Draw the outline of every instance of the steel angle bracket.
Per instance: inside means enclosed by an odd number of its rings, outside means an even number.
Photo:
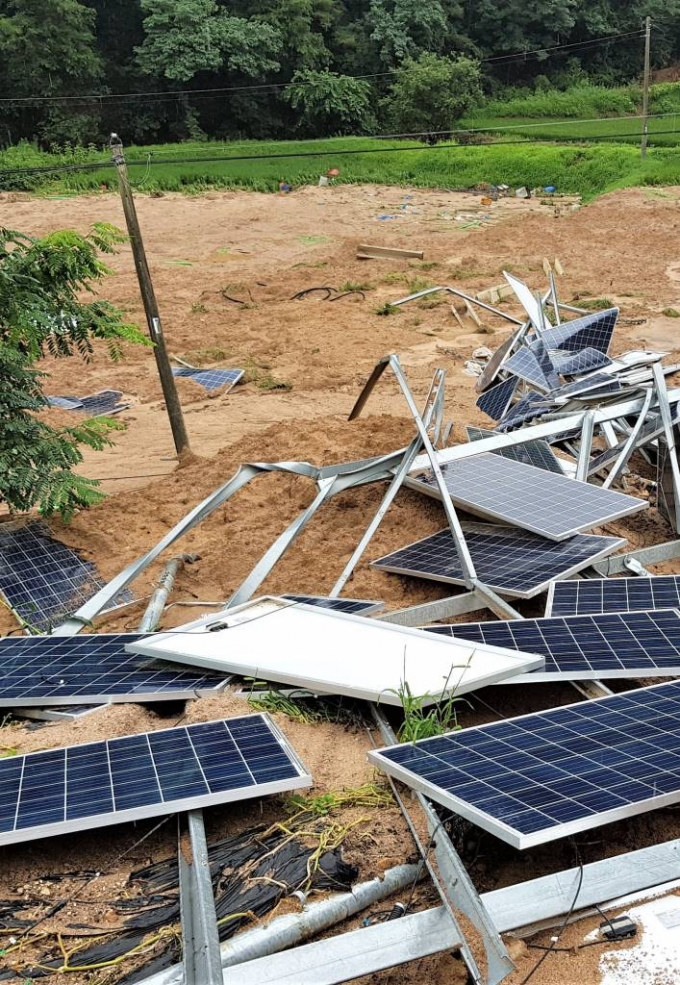
[[[183,944],[183,985],[222,985],[223,979],[219,935],[202,809],[189,811],[179,819],[178,862],[180,897],[180,910]],[[186,816],[192,857],[190,863],[185,857],[182,841],[182,820]]]
[[[680,468],[678,462],[673,423],[668,392],[662,365],[658,360],[652,367],[661,418],[663,425],[671,466],[675,495],[675,528],[680,530]]]

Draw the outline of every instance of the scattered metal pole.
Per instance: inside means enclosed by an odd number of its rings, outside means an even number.
[[[673,479],[675,498],[675,521],[676,529],[680,528],[680,469],[678,462],[675,438],[674,425],[663,368],[660,361],[653,363],[652,370],[655,382],[660,414],[668,449]]]
[[[199,555],[191,554],[181,554],[167,562],[159,579],[158,585],[153,593],[139,625],[139,632],[150,633],[156,629],[161,618],[168,598],[174,584],[176,574],[185,563],[192,563],[199,559]]]
[[[645,41],[644,64],[642,119],[641,157],[644,161],[647,151],[648,125],[649,86],[650,76],[651,23],[651,17],[647,16],[645,20]]]
[[[590,410],[585,413],[582,426],[581,441],[575,477],[576,481],[587,482],[594,427],[594,411]]]
[[[165,344],[159,310],[147,260],[132,191],[128,178],[122,143],[117,134],[112,133],[110,140],[112,159],[117,171],[119,187],[135,265],[150,336],[154,344],[154,353],[177,454],[189,448],[189,441],[185,426],[181,407]]]
[[[180,893],[180,908],[183,942],[183,985],[223,985],[219,935],[203,817],[201,809],[187,812],[192,859],[190,864],[186,859],[181,841],[181,822],[178,843],[178,862]]]

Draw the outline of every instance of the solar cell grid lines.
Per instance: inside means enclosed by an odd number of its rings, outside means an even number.
[[[589,347],[576,352],[568,351],[552,350],[550,354],[556,372],[564,376],[575,375],[584,372],[588,372],[607,367],[612,365],[612,361],[607,355],[596,349]]]
[[[195,697],[222,689],[228,678],[157,661],[126,652],[125,645],[140,639],[140,634],[110,634],[80,635],[70,637],[55,636],[8,637],[0,640],[0,707],[82,705],[88,703],[104,703],[121,701],[170,700]]]
[[[172,372],[175,377],[191,378],[209,391],[215,390],[227,386],[231,389],[244,375],[244,369],[206,369],[183,367],[173,367]]]
[[[522,683],[549,680],[578,680],[680,675],[680,617],[674,609],[649,612],[644,611],[500,621],[428,627],[425,631],[450,637],[541,654],[545,657],[545,668],[515,679]]]
[[[497,421],[503,417],[509,406],[518,384],[518,377],[512,376],[502,382],[497,384],[480,395],[476,402],[477,407],[493,419]]]
[[[588,348],[595,349],[607,355],[619,313],[619,308],[614,308],[589,314],[546,330],[542,335],[542,340],[548,349],[556,349],[578,351]]]
[[[555,382],[552,377],[547,376],[542,368],[536,355],[527,347],[521,347],[504,363],[503,370],[513,374],[547,393],[554,388]]]
[[[538,468],[559,474],[564,474],[559,461],[546,441],[540,440],[530,440],[522,444],[494,450],[491,454],[499,455],[503,457],[533,465]],[[466,426],[467,438],[471,441],[493,436],[494,432],[481,428]]]
[[[489,587],[508,597],[529,598],[547,589],[553,579],[566,578],[623,546],[626,541],[618,538],[578,535],[566,541],[554,542],[534,534],[512,528],[485,524],[464,524],[463,530],[478,578]],[[441,531],[372,562],[372,566],[388,572],[460,585],[465,585],[464,575],[449,528]]]
[[[601,613],[647,611],[663,609],[680,609],[680,575],[662,575],[650,577],[629,577],[573,580],[550,586],[546,608],[546,616],[595,615]]]
[[[364,615],[374,611],[378,611],[384,607],[384,602],[372,600],[362,600],[342,598],[333,598],[325,596],[312,596],[300,594],[287,594],[280,597],[285,599],[339,612]]]
[[[42,630],[50,630],[53,625],[74,612],[103,586],[95,565],[81,557],[77,552],[52,538],[48,529],[40,522],[32,521],[24,524],[7,523],[0,526],[0,589],[10,607],[26,622]],[[132,598],[130,591],[123,591],[117,597],[113,604],[120,604]]]
[[[597,372],[591,375],[560,387],[552,392],[550,396],[556,400],[562,399],[593,391],[619,392],[622,388],[621,383],[609,374]]]
[[[112,390],[103,390],[96,393],[82,397],[68,396],[51,396],[47,398],[49,404],[62,409],[82,411],[92,417],[114,414],[126,409],[129,405],[120,402],[122,395],[122,391]]]
[[[474,513],[529,530],[549,539],[563,540],[579,532],[646,508],[648,502],[621,493],[569,479],[526,464],[489,453],[447,463],[442,466],[442,474],[453,503]],[[406,481],[408,485],[436,498],[441,498],[431,469],[416,478],[410,476]]]
[[[544,416],[554,410],[555,406],[553,402],[536,393],[531,392],[526,394],[511,407],[496,429],[500,433],[509,431],[520,426],[527,421],[532,421]]]
[[[530,350],[535,356],[541,369],[544,374],[551,389],[559,386],[559,378],[555,370],[551,359],[550,354],[543,341],[539,338],[530,345]]]
[[[265,715],[256,714],[232,719],[208,722],[0,759],[0,844],[10,844],[73,831],[93,828],[310,786],[311,778],[272,721]]]
[[[517,848],[524,849],[680,801],[680,682],[671,682],[515,718],[369,753],[369,760],[388,773]]]

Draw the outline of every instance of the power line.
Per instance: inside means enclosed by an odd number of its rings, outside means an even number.
[[[278,83],[274,82],[235,86],[197,89],[166,90],[124,93],[96,93],[73,95],[0,97],[0,104],[14,103],[23,104],[90,101],[101,102],[115,99],[121,102],[140,100],[156,101],[166,98],[175,99],[180,96],[218,97],[232,93],[303,87],[317,84],[312,81],[291,81]],[[645,35],[643,30],[631,31],[593,39],[550,46],[533,50],[488,57],[478,60],[483,64],[494,64],[511,60],[522,60],[529,57],[571,49],[581,49]],[[398,74],[398,70],[355,76],[342,76],[356,80],[364,80],[382,78]]]

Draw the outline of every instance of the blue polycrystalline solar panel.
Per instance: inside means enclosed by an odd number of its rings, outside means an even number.
[[[384,602],[372,600],[362,600],[342,598],[335,598],[320,596],[313,596],[298,594],[287,594],[280,597],[285,599],[310,605],[338,612],[363,615],[384,608]]]
[[[598,372],[563,386],[549,394],[555,400],[585,394],[589,391],[596,391],[617,392],[621,390],[621,383],[617,380],[613,379],[610,374]]]
[[[68,396],[47,396],[48,403],[52,406],[67,410],[74,410],[81,411],[92,417],[109,415],[119,413],[130,405],[119,402],[123,391],[109,390],[103,390],[94,394],[82,397]]]
[[[536,339],[530,346],[530,350],[537,359],[540,368],[545,376],[551,390],[559,385],[559,378],[554,367],[548,350],[541,339]]]
[[[174,376],[179,377],[189,377],[209,391],[215,390],[227,386],[231,389],[244,375],[244,370],[240,369],[194,369],[186,367],[174,367],[172,371]]]
[[[588,348],[594,348],[606,355],[608,353],[619,312],[619,308],[612,308],[604,311],[586,315],[579,318],[548,329],[542,333],[542,340],[549,350],[554,349],[578,351]]]
[[[582,535],[557,543],[527,532],[493,525],[463,524],[466,541],[479,581],[505,596],[529,598],[546,589],[553,579],[565,578],[617,550],[626,543],[623,539]],[[464,574],[452,538],[451,531],[447,528],[373,562],[372,566],[388,572],[461,585],[465,584]]]
[[[517,376],[513,376],[484,392],[476,401],[476,406],[494,420],[498,421],[503,417],[507,410],[519,382]]]
[[[680,682],[672,682],[495,723],[369,753],[371,763],[521,850],[680,801]]]
[[[545,374],[535,354],[528,347],[522,347],[509,358],[503,365],[503,370],[513,374],[545,392],[549,391],[554,388],[555,382]]]
[[[522,444],[494,450],[492,454],[533,465],[536,467],[560,474],[564,474],[561,465],[546,441],[538,439],[533,439]],[[470,426],[466,426],[467,438],[471,441],[493,436],[495,432],[484,429]]]
[[[663,576],[590,579],[582,579],[556,584],[549,594],[546,615],[560,616],[593,614],[617,612],[633,612],[675,608],[680,609],[680,575],[664,575]]]
[[[441,635],[544,655],[545,669],[513,678],[512,683],[551,680],[577,680],[680,675],[680,617],[674,609],[650,612],[640,611],[478,623],[428,627],[426,631]]]
[[[446,463],[441,467],[444,481],[454,504],[477,514],[515,525],[554,540],[562,540],[579,531],[586,530],[647,507],[647,502],[621,493],[580,482],[487,452],[476,456]],[[440,495],[433,473],[430,469],[416,479],[410,478],[407,484],[438,499]]]
[[[67,832],[88,829],[310,786],[311,778],[267,715],[251,715],[243,717],[204,723],[0,759],[0,844],[16,843]]]
[[[594,348],[588,347],[577,352],[569,351],[552,350],[550,355],[555,369],[559,374],[567,376],[597,370],[611,365],[612,361],[606,354]]]
[[[139,634],[114,634],[67,636],[8,637],[0,640],[0,707],[40,706],[121,701],[170,700],[193,697],[205,692],[214,692],[224,686],[228,678],[170,664],[126,652],[124,645],[140,639]]]
[[[533,421],[548,414],[555,409],[554,402],[546,399],[539,394],[530,392],[523,397],[513,405],[495,430],[503,433],[514,429],[529,421]]]
[[[0,524],[0,590],[10,607],[26,622],[40,629],[47,630],[74,612],[103,586],[95,565],[81,558],[76,551],[53,539],[44,525],[37,521],[24,524]],[[126,590],[117,596],[111,607],[132,599],[131,593]]]
[[[50,406],[66,410],[81,410],[83,407],[82,401],[78,398],[74,397],[52,396],[47,396],[47,401]]]

